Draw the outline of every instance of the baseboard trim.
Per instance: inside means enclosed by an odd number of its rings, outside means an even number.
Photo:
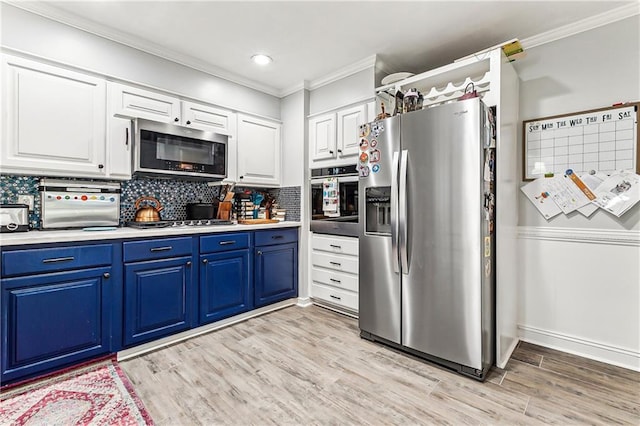
[[[520,340],[558,350],[580,356],[602,362],[640,372],[640,352],[612,345],[602,343],[591,340],[526,325],[518,324]]]
[[[614,245],[631,246],[640,247],[640,231],[630,230],[589,229],[577,228],[560,228],[529,226],[520,226],[518,229],[518,238],[525,239],[543,240],[567,242],[593,243],[597,244]]]
[[[300,307],[301,307],[305,308],[313,305],[312,301],[311,301],[310,297],[299,297],[296,305]]]
[[[353,311],[347,308],[339,306],[333,304],[320,299],[315,298],[311,298],[312,304],[319,306],[323,308],[328,309],[333,311],[353,318],[358,319],[358,311]]]
[[[288,307],[297,305],[297,299],[290,299],[279,302],[241,314],[199,327],[170,336],[136,346],[132,348],[126,349],[117,353],[117,360],[121,361],[137,357],[156,350],[220,329],[261,315]]]

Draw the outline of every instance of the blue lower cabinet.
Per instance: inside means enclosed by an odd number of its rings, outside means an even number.
[[[2,315],[1,338],[2,345],[1,380],[5,382],[36,375],[82,360],[108,353],[110,349],[110,310],[112,290],[111,267],[105,267],[75,271],[61,272],[2,279],[1,297]]]
[[[243,249],[217,253],[200,256],[199,305],[199,324],[205,324],[247,311],[253,308],[253,299],[249,249]]]
[[[298,290],[298,260],[297,243],[289,243],[276,245],[257,247],[254,250],[255,272],[255,297],[254,301],[256,308],[297,296]]]
[[[190,257],[175,258],[125,264],[124,301],[124,333],[123,340],[125,346],[138,344],[189,329],[192,324],[192,312],[190,308],[193,296],[193,270]]]

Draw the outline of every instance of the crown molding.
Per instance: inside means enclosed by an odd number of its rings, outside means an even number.
[[[271,86],[262,84],[250,79],[245,78],[211,64],[188,55],[177,52],[152,42],[132,37],[91,20],[85,19],[58,9],[44,2],[39,1],[31,2],[24,2],[13,0],[0,0],[5,3],[15,7],[74,28],[153,55],[234,83],[280,98],[282,91]]]
[[[309,87],[309,83],[307,80],[303,80],[302,82],[288,88],[284,89],[280,92],[278,96],[281,98],[283,98],[297,92],[301,90],[310,90]]]
[[[326,85],[334,82],[369,68],[375,67],[377,55],[372,55],[361,60],[322,77],[309,82],[309,90],[314,90]]]
[[[570,24],[536,35],[519,40],[525,50],[562,39],[573,35],[593,29],[625,19],[640,14],[640,2],[634,2],[594,16],[580,20]]]

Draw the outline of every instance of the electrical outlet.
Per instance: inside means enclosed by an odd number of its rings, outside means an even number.
[[[32,211],[34,210],[34,204],[35,200],[33,195],[26,195],[22,194],[24,195],[18,195],[18,201],[17,199],[18,204],[24,204],[29,206],[29,210]]]

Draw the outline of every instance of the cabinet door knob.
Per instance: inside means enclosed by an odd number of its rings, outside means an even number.
[[[174,122],[179,122],[179,118],[177,116],[175,119],[174,117]]]
[[[245,177],[243,176],[239,176],[239,179],[243,179]]]
[[[342,150],[340,149],[336,150],[339,152],[337,153],[342,153]]]
[[[263,254],[263,252],[259,250],[258,251],[257,253],[259,256]]]
[[[332,150],[329,151],[330,154],[334,154],[334,151]]]
[[[208,259],[203,259],[202,262],[203,264],[207,264],[208,263]]]
[[[110,273],[104,273],[103,276],[105,279],[109,279],[110,277]]]
[[[125,130],[125,134],[126,136],[125,141],[125,145],[128,146],[129,144],[129,129],[128,126]]]
[[[193,264],[192,263],[191,261],[187,261],[186,266],[189,267]]]
[[[98,167],[99,169],[103,169],[104,167],[104,165],[103,164],[99,164]]]
[[[190,123],[192,122],[188,120],[186,123],[188,125],[192,124]]]

